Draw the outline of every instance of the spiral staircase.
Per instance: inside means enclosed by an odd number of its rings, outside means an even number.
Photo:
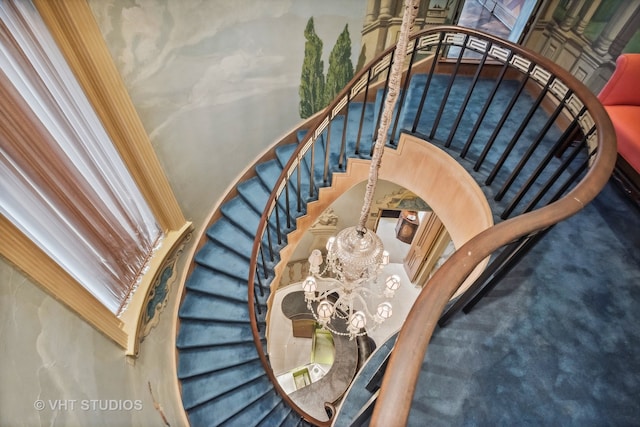
[[[440,27],[412,36],[402,88],[386,150],[396,150],[401,132],[417,136],[447,151],[477,180],[489,200],[497,224],[462,246],[438,271],[422,292],[400,334],[374,354],[363,370],[367,379],[357,378],[342,403],[350,415],[328,414],[330,421],[316,419],[303,412],[280,388],[269,366],[266,342],[269,298],[283,262],[291,255],[288,243],[301,219],[318,214],[313,207],[340,174],[347,172],[351,159],[369,159],[387,88],[386,75],[393,61],[393,49],[384,52],[354,78],[329,107],[278,143],[245,174],[213,214],[201,239],[182,293],[176,342],[178,375],[184,408],[192,426],[226,425],[239,426],[363,425],[370,422],[380,425],[403,425],[411,405],[411,395],[424,357],[412,358],[403,349],[414,347],[424,351],[439,320],[443,326],[449,318],[491,289],[555,223],[576,213],[598,193],[607,180],[615,160],[615,143],[607,139],[612,133],[610,123],[592,94],[565,71],[535,54],[484,33],[453,27]],[[448,300],[474,267],[490,255],[492,261],[483,274],[457,302]],[[382,380],[385,367],[393,380]]]

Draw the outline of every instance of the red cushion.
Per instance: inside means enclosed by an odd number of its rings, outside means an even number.
[[[601,91],[598,96],[603,105],[640,105],[640,86],[639,82],[640,72],[640,54],[623,54],[618,57],[616,63],[616,69]]]
[[[640,173],[640,106],[619,105],[615,106],[604,106],[609,115],[614,126],[616,134],[618,147],[618,152],[634,169]]]

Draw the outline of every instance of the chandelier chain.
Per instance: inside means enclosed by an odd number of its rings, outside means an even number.
[[[383,153],[395,106],[400,89],[400,85],[407,49],[409,34],[412,28],[416,18],[420,1],[418,0],[406,0],[398,42],[395,49],[389,77],[388,92],[385,98],[384,106],[372,156],[363,204],[357,228],[359,234],[363,235],[366,230],[366,223],[369,215],[378,178],[378,171],[380,167]]]

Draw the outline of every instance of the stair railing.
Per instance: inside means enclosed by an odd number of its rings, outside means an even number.
[[[474,237],[460,248],[437,270],[419,295],[401,330],[386,371],[372,418],[372,425],[391,426],[406,424],[420,370],[429,341],[448,301],[478,264],[488,257],[493,257],[486,281],[504,274],[517,258],[554,224],[577,213],[599,193],[611,175],[616,157],[615,135],[609,119],[596,97],[571,74],[549,60],[522,47],[475,30],[453,27],[437,27],[413,35],[408,49],[402,96],[396,112],[388,146],[394,148],[400,131],[410,133],[432,142],[459,159],[479,183],[490,190],[496,203],[502,210],[497,224]],[[249,274],[249,303],[254,340],[266,372],[283,399],[306,420],[317,425],[330,424],[313,418],[300,409],[280,387],[272,371],[258,330],[256,293],[264,293],[278,259],[278,250],[286,244],[286,236],[297,216],[305,213],[306,203],[318,197],[318,188],[331,185],[331,173],[345,171],[348,157],[367,157],[377,130],[366,129],[363,108],[358,117],[350,117],[352,103],[372,101],[378,91],[385,91],[388,72],[393,61],[393,47],[385,51],[359,72],[317,119],[317,124],[299,145],[276,182],[260,221],[253,249]],[[402,102],[408,90],[421,90],[419,106],[410,112]],[[474,97],[477,83],[488,78],[493,82],[493,89],[480,100]],[[467,89],[462,101],[450,102],[457,83],[467,79]],[[465,110],[470,103],[483,103],[481,113],[475,118],[466,117]],[[514,120],[521,124],[511,136],[502,135],[505,124]],[[474,122],[471,131],[460,139],[460,122]],[[336,136],[331,130],[337,119],[344,120],[345,130]],[[498,95],[505,86],[511,87],[509,101],[498,100]],[[437,94],[433,80],[447,78],[443,92]],[[514,106],[524,104],[525,117],[513,117]],[[355,142],[348,139],[347,123],[357,129]],[[411,86],[412,78],[419,74],[426,75],[425,82]],[[565,159],[557,157],[571,147]],[[533,120],[544,113],[544,120]]]

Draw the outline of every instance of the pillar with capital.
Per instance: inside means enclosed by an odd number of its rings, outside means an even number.
[[[394,2],[393,0],[381,0],[381,2],[379,16],[380,19],[390,19],[392,16],[392,6]]]
[[[620,5],[608,23],[597,38],[593,45],[594,52],[600,55],[608,55],[611,45],[618,36],[625,26],[628,20],[632,17],[639,6],[638,2],[634,1],[630,1]]]
[[[575,28],[575,32],[582,35],[587,25],[591,20],[597,9],[601,3],[601,0],[594,0],[587,8]]]
[[[551,0],[544,3],[543,7],[542,12],[539,16],[539,20],[543,22],[548,22],[552,20],[554,13],[558,7],[560,0]]]
[[[364,26],[368,25],[372,23],[377,19],[380,7],[380,0],[372,0],[368,2],[367,7],[367,9]]]
[[[570,30],[577,21],[580,15],[580,13],[584,5],[585,0],[577,0],[572,3],[570,7],[567,11],[564,18],[559,25],[560,29],[566,31]]]

